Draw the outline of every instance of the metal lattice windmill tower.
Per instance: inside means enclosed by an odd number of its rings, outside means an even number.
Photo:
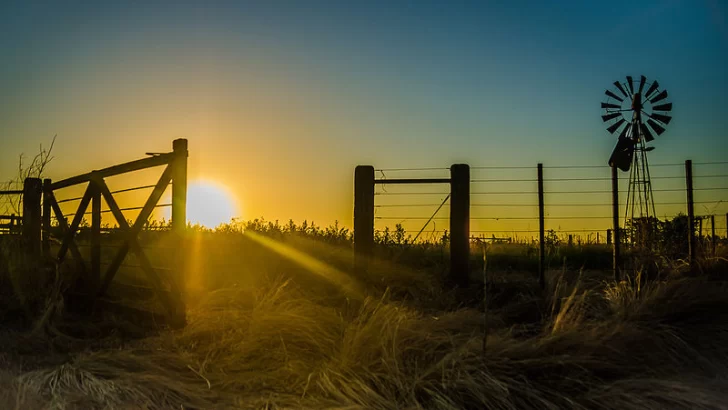
[[[609,160],[609,166],[616,166],[624,172],[630,172],[625,217],[625,226],[632,224],[637,220],[652,221],[656,216],[647,153],[655,148],[646,144],[665,132],[665,126],[670,123],[672,117],[666,114],[672,110],[672,103],[665,101],[668,96],[667,90],[660,90],[658,81],[648,82],[645,76],[641,76],[636,91],[632,76],[627,76],[625,84],[619,81],[614,82],[615,89],[606,91],[607,101],[602,103],[600,107],[606,111],[602,117],[603,121],[608,124],[607,131],[619,135],[617,144]],[[643,92],[647,85],[647,90]]]

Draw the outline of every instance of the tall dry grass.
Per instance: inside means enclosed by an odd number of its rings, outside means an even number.
[[[468,308],[434,315],[422,313],[390,299],[387,294],[341,304],[323,303],[310,291],[282,278],[257,289],[231,288],[211,292],[190,311],[188,328],[136,341],[121,348],[76,352],[60,364],[3,374],[2,396],[19,408],[429,408],[560,409],[692,408],[721,409],[728,401],[726,380],[727,350],[723,345],[728,327],[728,287],[694,278],[651,284],[637,292],[626,283],[608,286],[602,291],[573,287],[552,300],[553,308],[544,318],[542,331],[534,337],[516,337],[509,328],[492,321],[485,353],[482,349],[482,313]],[[596,308],[600,320],[591,320]],[[590,304],[600,297],[604,303]]]
[[[566,409],[724,409],[728,400],[728,346],[728,286],[714,276],[670,277],[664,280],[607,282],[566,270],[556,274],[543,294],[531,280],[495,280],[489,283],[487,337],[484,350],[483,310],[458,303],[460,294],[439,289],[435,277],[386,261],[378,261],[370,278],[352,277],[363,291],[355,297],[292,262],[275,263],[266,275],[246,277],[232,267],[246,262],[235,258],[239,244],[230,245],[230,255],[216,242],[214,264],[203,258],[196,265],[210,276],[224,275],[190,305],[187,327],[178,331],[164,330],[148,337],[131,339],[114,325],[115,332],[84,332],[96,338],[82,341],[58,330],[71,328],[69,323],[50,323],[46,333],[31,335],[10,331],[0,334],[0,399],[6,408],[103,409],[353,408],[406,409]],[[323,247],[308,252],[329,265],[342,268],[346,254]],[[255,252],[246,253],[272,262],[276,256]],[[257,260],[255,270],[272,266]]]

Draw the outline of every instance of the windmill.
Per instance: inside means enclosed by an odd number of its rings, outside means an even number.
[[[606,124],[609,133],[618,135],[618,141],[609,159],[609,166],[615,166],[623,172],[629,172],[629,184],[625,214],[625,226],[634,224],[635,220],[652,221],[656,218],[647,154],[655,148],[646,144],[665,132],[665,128],[673,118],[667,114],[672,110],[672,102],[667,102],[668,94],[667,90],[661,90],[658,81],[649,82],[645,76],[641,76],[637,85],[632,76],[626,76],[626,82],[614,81],[614,89],[604,91],[608,99],[600,104],[605,113],[601,117]]]

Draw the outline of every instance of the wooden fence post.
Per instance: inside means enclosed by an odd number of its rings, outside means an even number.
[[[27,254],[34,259],[39,259],[42,250],[41,239],[41,207],[42,185],[42,180],[38,178],[26,178],[24,182],[23,197],[23,224],[22,229],[23,235],[23,239]]]
[[[171,225],[174,232],[181,234],[185,232],[187,225],[187,219],[186,215],[187,207],[187,172],[188,142],[186,139],[178,139],[173,141],[173,149],[175,156],[172,164],[173,168],[172,177],[172,204]]]
[[[611,245],[612,243],[612,231],[611,229],[607,229],[606,234],[606,241],[607,245]]]
[[[715,220],[715,216],[713,213],[710,217],[711,223],[711,238],[712,256],[715,257],[716,255],[716,245]]]
[[[450,228],[451,234],[450,242],[451,266],[450,273],[452,284],[465,289],[469,284],[470,234],[470,167],[466,164],[455,164],[451,166]]]
[[[726,239],[728,239],[728,214],[727,212],[725,216],[726,228]]]
[[[539,230],[539,284],[542,290],[545,288],[545,224],[544,199],[543,176],[543,164],[538,162],[537,169],[538,184]]]
[[[694,212],[693,187],[692,168],[692,160],[686,160],[685,163],[686,188],[687,192],[688,231],[688,257],[691,270],[695,268],[695,258],[696,248],[694,226],[695,217]]]
[[[176,310],[172,319],[174,320],[173,326],[180,327],[186,323],[186,309],[183,301],[186,283],[186,271],[187,237],[186,233],[187,225],[187,187],[188,139],[175,139],[173,143],[174,158],[171,163],[172,171],[172,197],[171,228],[176,237],[178,250],[174,263],[174,277],[169,279],[172,284],[173,300]]]
[[[101,201],[102,195],[100,187],[93,180],[90,182],[92,191],[91,196],[91,203],[92,211],[91,220],[90,251],[91,277],[89,282],[90,294],[94,294],[99,288],[101,281]]]
[[[354,266],[356,271],[360,273],[366,272],[368,265],[368,260],[373,255],[374,241],[374,204],[375,182],[375,172],[373,166],[364,165],[360,165],[355,168],[354,183]]]
[[[43,254],[46,258],[50,256],[50,245],[51,223],[52,212],[50,196],[52,192],[51,183],[52,185],[52,179],[44,179],[42,189],[43,193],[42,200],[42,246]]]
[[[612,165],[611,170],[612,194],[612,212],[613,252],[613,273],[615,281],[619,282],[621,275],[621,263],[620,240],[619,213],[619,189],[618,170],[616,165]]]

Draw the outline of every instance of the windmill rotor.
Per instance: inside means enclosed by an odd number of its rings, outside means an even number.
[[[602,117],[607,132],[612,135],[617,135],[617,143],[608,160],[609,165],[629,174],[629,186],[625,218],[625,227],[630,222],[632,227],[640,226],[632,237],[632,242],[646,244],[654,231],[652,225],[656,216],[652,191],[647,155],[655,147],[646,145],[664,134],[672,119],[673,104],[669,100],[670,96],[667,90],[661,88],[657,81],[650,81],[642,74],[637,82],[633,76],[626,76],[624,81],[615,81],[612,88],[605,90],[606,100],[601,103]]]
[[[655,137],[663,134],[672,118],[670,114],[674,105],[666,100],[670,97],[668,91],[660,88],[658,81],[650,81],[642,74],[637,85],[632,76],[626,76],[626,82],[615,81],[612,89],[604,90],[608,99],[600,104],[603,111],[602,119],[609,133],[619,135],[618,141],[609,160],[610,167],[616,162],[623,165],[627,163],[631,164],[632,150],[639,148],[642,141],[647,142],[653,142]],[[630,145],[623,141],[620,146],[621,138],[630,138],[634,144]],[[630,169],[631,165],[626,167],[618,166],[618,168],[626,172]]]

